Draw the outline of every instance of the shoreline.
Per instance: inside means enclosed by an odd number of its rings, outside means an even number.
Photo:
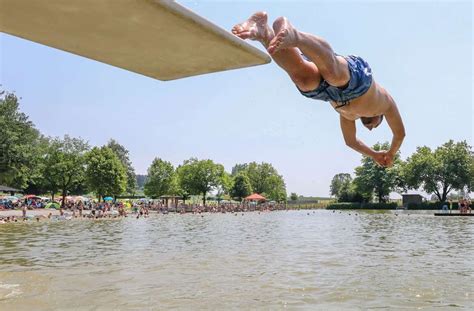
[[[39,209],[27,210],[26,215],[31,217],[32,216],[43,216],[47,217],[50,212],[53,216],[54,215],[60,216],[60,211],[55,209],[44,209],[43,208]],[[19,210],[14,210],[8,209],[10,210],[0,210],[0,217],[11,217],[13,216],[18,217],[22,217],[22,210],[18,209]]]

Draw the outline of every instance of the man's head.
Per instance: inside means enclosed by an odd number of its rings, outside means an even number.
[[[360,117],[361,121],[365,127],[366,127],[370,130],[377,127],[382,123],[383,119],[383,115],[378,115],[380,116],[368,117]]]

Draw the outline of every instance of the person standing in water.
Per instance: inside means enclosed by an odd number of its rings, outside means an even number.
[[[249,19],[232,27],[232,33],[242,39],[256,40],[263,44],[274,60],[282,69],[286,71],[302,95],[314,99],[328,101],[340,115],[340,125],[345,142],[348,146],[362,154],[370,157],[381,166],[389,167],[393,164],[393,160],[402,143],[405,136],[405,129],[395,101],[385,89],[374,81],[371,69],[367,62],[360,57],[352,55],[342,56],[335,53],[327,41],[314,35],[302,32],[293,27],[285,17],[277,18],[273,24],[273,30],[267,23],[268,18],[266,12],[256,12]],[[358,139],[356,135],[356,120],[360,119],[363,125],[370,130],[380,126],[384,116],[393,134],[390,150],[386,151],[377,151],[371,148]]]

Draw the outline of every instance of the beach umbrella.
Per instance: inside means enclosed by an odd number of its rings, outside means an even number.
[[[59,204],[55,202],[51,202],[51,203],[46,204],[45,208],[50,208],[59,209],[60,207],[60,205]]]
[[[255,193],[251,195],[250,195],[245,198],[245,200],[250,201],[265,201],[266,199],[266,198],[256,193]]]
[[[22,198],[25,199],[41,199],[41,197],[31,194],[30,195],[26,195]]]
[[[114,199],[112,197],[108,196],[109,197],[104,197],[104,201],[111,201]]]
[[[3,199],[7,201],[12,201],[14,203],[18,201],[19,199],[18,197],[14,196],[4,196]]]

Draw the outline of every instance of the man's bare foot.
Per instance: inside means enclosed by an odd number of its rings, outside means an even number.
[[[274,36],[273,30],[268,26],[267,22],[268,18],[266,12],[256,12],[247,20],[242,23],[235,25],[232,29],[232,33],[242,39],[246,39],[255,40],[261,42],[266,48],[270,42]]]
[[[275,32],[275,36],[271,41],[267,49],[270,54],[273,54],[277,52],[282,49],[293,47],[296,47],[297,41],[297,31],[289,22],[285,17],[280,17],[274,21],[273,27]]]

